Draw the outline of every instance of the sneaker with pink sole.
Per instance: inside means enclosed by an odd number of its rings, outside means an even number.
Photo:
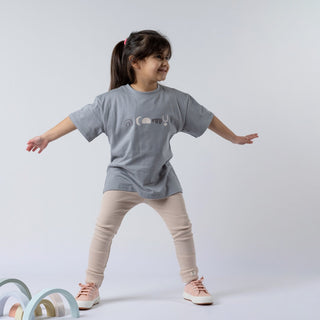
[[[85,310],[90,309],[93,305],[98,304],[100,300],[98,287],[93,283],[81,284],[80,282],[79,285],[81,288],[79,292],[75,298],[78,304],[80,310]]]
[[[199,304],[204,305],[209,304],[213,304],[213,299],[211,295],[207,290],[203,284],[202,282],[204,278],[204,277],[199,278],[201,279],[195,280],[194,280],[185,285],[183,296],[184,299],[192,301],[195,304]]]

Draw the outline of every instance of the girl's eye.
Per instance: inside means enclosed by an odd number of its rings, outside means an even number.
[[[160,55],[155,56],[160,59],[162,59],[162,56]],[[167,57],[164,58],[168,60],[170,59],[168,55]]]

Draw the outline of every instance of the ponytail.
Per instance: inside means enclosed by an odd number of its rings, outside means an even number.
[[[109,91],[116,88],[128,83],[129,83],[129,78],[127,74],[127,67],[123,60],[124,42],[125,41],[120,41],[114,48],[112,53],[111,62],[111,80],[110,84]]]

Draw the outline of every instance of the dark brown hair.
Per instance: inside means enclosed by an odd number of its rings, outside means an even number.
[[[136,78],[134,70],[128,56],[133,55],[132,62],[141,60],[155,53],[159,53],[162,54],[168,48],[168,57],[171,58],[172,52],[170,42],[165,36],[154,30],[143,30],[136,32],[132,32],[127,39],[125,45],[123,40],[117,43],[113,50],[111,60],[111,79],[109,89],[109,91],[126,84],[130,84],[135,82]]]

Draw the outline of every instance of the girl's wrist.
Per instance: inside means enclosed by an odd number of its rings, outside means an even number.
[[[49,138],[51,137],[46,133],[45,133],[41,135],[40,134],[40,138],[43,140],[48,140],[46,141],[50,142],[53,140]]]
[[[237,141],[238,136],[236,135],[234,135],[231,139],[230,141],[233,143],[236,143]]]

